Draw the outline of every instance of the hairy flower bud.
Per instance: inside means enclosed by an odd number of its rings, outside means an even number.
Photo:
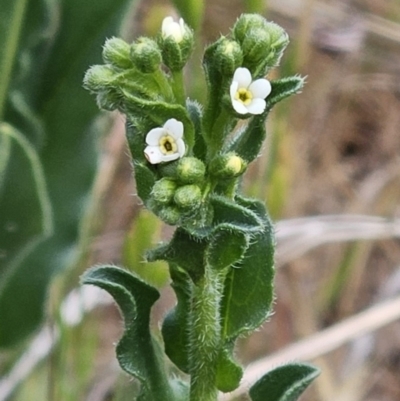
[[[116,67],[123,69],[127,69],[132,67],[132,62],[130,59],[130,47],[128,43],[121,39],[113,37],[114,38],[107,39],[104,45],[103,50],[102,56],[105,63],[108,63]]]
[[[166,206],[161,209],[158,214],[161,219],[166,223],[169,225],[177,225],[181,217],[181,213],[177,207],[175,206]]]
[[[185,23],[182,18],[177,22],[173,21],[172,17],[166,17],[163,22],[160,36],[158,41],[162,54],[162,58],[165,65],[172,71],[181,71],[191,54],[194,44],[193,32]]]
[[[191,209],[200,206],[202,199],[202,195],[200,187],[196,185],[185,185],[178,188],[175,192],[174,198],[175,204],[179,207],[183,209]]]
[[[194,157],[185,157],[180,159],[176,169],[176,173],[177,177],[182,183],[189,184],[201,182],[204,178],[205,172],[205,167],[204,163],[200,160]]]
[[[243,55],[241,47],[238,42],[226,38],[222,38],[219,42],[215,52],[216,64],[217,69],[224,75],[232,76],[234,72],[242,63],[243,59]]]
[[[152,196],[155,202],[161,204],[166,204],[170,203],[173,199],[177,186],[176,182],[170,179],[166,178],[162,178],[155,183],[152,190]]]
[[[278,25],[272,22],[267,22],[264,18],[259,15],[253,14],[243,14],[237,21],[233,29],[233,36],[241,45],[243,53],[243,65],[253,71],[261,72],[261,75],[268,69],[277,65],[289,41],[287,33]]]
[[[85,88],[93,92],[97,92],[113,86],[115,75],[115,71],[111,65],[95,65],[91,67],[86,73],[84,77],[83,84]]]
[[[133,63],[138,70],[144,73],[151,73],[157,70],[161,63],[162,59],[161,52],[156,42],[149,38],[145,37],[141,37],[135,42],[131,45],[130,56]]]
[[[245,170],[248,164],[234,152],[230,152],[225,154],[217,156],[211,161],[210,166],[210,173],[211,175],[220,179],[229,179],[237,177],[241,175]]]

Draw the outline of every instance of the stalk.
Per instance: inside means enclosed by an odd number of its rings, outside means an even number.
[[[221,341],[220,332],[220,316],[221,284],[223,276],[220,272],[215,272],[211,267],[206,266],[204,277],[195,286],[192,299],[190,329],[190,345],[189,368],[191,377],[190,396],[190,401],[216,401],[218,396],[218,391],[216,385],[217,364]]]

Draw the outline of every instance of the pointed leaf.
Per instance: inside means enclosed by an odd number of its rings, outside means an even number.
[[[268,401],[296,401],[313,380],[319,375],[320,371],[319,369],[311,365],[302,363],[292,363],[278,367],[264,375],[261,379],[254,384],[250,390],[250,394],[252,401],[264,401],[268,398]]]
[[[95,285],[109,292],[118,304],[124,319],[125,328],[124,333],[116,348],[117,358],[122,368],[141,382],[143,398],[148,401],[161,399],[172,400],[172,394],[162,367],[163,363],[158,353],[156,344],[150,333],[150,310],[154,303],[159,297],[159,292],[127,271],[113,266],[101,266],[89,270],[82,277],[82,283]]]
[[[267,105],[266,108],[268,111],[271,110],[274,105],[284,99],[292,95],[300,92],[304,85],[305,79],[299,76],[293,76],[277,80],[271,82],[272,89],[271,94],[267,97],[266,101]]]
[[[54,230],[52,236],[38,238],[43,217],[38,204],[37,191],[33,188],[34,181],[32,168],[13,142],[11,151],[19,156],[10,158],[3,181],[4,185],[14,183],[13,191],[1,190],[1,209],[1,217],[18,216],[18,233],[15,224],[7,224],[20,239],[31,245],[11,259],[0,259],[0,270],[7,271],[7,279],[1,281],[0,296],[0,314],[2,318],[2,327],[0,331],[0,347],[9,346],[24,338],[38,326],[42,319],[48,286],[55,273],[70,265],[77,255],[77,243],[80,230],[80,222],[88,202],[97,163],[95,137],[89,127],[99,112],[89,93],[82,88],[82,74],[90,65],[100,62],[101,48],[105,37],[114,35],[126,5],[132,3],[125,0],[98,0],[94,8],[92,3],[75,0],[49,1],[45,0],[17,1],[2,0],[0,19],[2,45],[9,42],[6,36],[12,31],[14,45],[12,52],[7,45],[1,47],[8,55],[7,63],[13,64],[12,75],[5,73],[1,66],[1,90],[8,88],[7,103],[3,120],[20,132],[35,150],[43,172],[53,213]],[[19,8],[19,23],[5,11],[25,5],[26,9]],[[12,244],[7,240],[5,254],[11,256]],[[3,29],[9,22],[13,26],[12,30]]]
[[[238,267],[231,269],[226,278],[222,309],[223,325],[223,338],[228,340],[237,338],[240,334],[252,331],[259,327],[267,318],[270,312],[273,299],[274,255],[274,237],[271,223],[264,209],[261,213],[259,210],[261,204],[258,202],[239,199],[238,200],[244,206],[252,208],[255,213],[259,212],[259,217],[263,221],[262,231],[253,235],[250,240],[250,244],[242,260],[238,263]]]

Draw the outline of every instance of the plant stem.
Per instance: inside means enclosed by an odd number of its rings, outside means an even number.
[[[185,106],[185,94],[182,69],[181,71],[173,71],[171,72],[172,78],[172,88],[177,102],[184,106]]]
[[[212,267],[206,266],[204,276],[196,285],[194,289],[192,300],[190,327],[190,345],[189,368],[191,377],[190,396],[190,401],[217,401],[218,391],[216,387],[216,382],[217,364],[220,346],[220,313],[221,287],[222,273],[213,271]]]

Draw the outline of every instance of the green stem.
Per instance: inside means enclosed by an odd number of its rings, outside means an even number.
[[[216,385],[217,364],[221,341],[220,334],[221,330],[220,325],[220,315],[221,287],[222,273],[213,271],[212,267],[206,266],[204,276],[196,285],[193,292],[190,322],[190,346],[189,369],[191,377],[190,396],[190,401],[216,401],[218,396],[218,392]]]
[[[232,117],[227,111],[226,109],[222,109],[213,126],[210,140],[208,145],[208,160],[210,160],[217,155],[217,153],[221,151],[228,129],[229,119],[233,122],[236,121]]]
[[[183,74],[182,70],[178,71],[173,71],[171,72],[172,78],[172,87],[175,97],[178,102],[179,103],[185,107],[185,103],[186,101],[184,85]]]

